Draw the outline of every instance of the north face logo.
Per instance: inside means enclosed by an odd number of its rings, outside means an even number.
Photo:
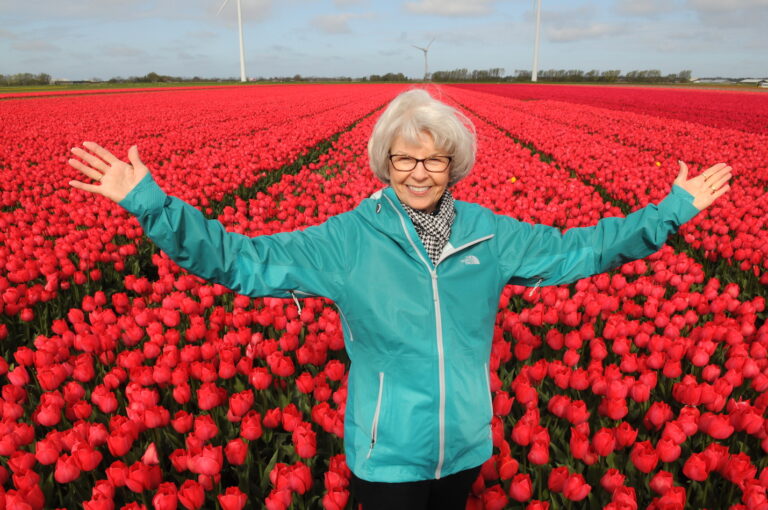
[[[469,255],[465,257],[459,261],[464,264],[471,265],[479,265],[480,263],[479,259],[475,256],[473,255]]]

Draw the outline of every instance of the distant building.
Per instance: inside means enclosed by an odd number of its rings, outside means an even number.
[[[731,79],[723,78],[698,78],[692,81],[692,83],[696,83],[707,84],[707,83],[714,84],[725,84],[736,83],[736,81]]]

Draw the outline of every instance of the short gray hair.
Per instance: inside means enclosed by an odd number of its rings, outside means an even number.
[[[389,183],[389,155],[392,143],[399,135],[409,144],[418,144],[422,133],[426,132],[432,137],[435,147],[448,152],[452,157],[449,182],[450,187],[466,176],[474,166],[476,154],[476,142],[475,129],[471,121],[460,111],[434,98],[424,89],[414,89],[399,94],[388,106],[376,123],[368,143],[369,164],[375,175],[385,183]]]

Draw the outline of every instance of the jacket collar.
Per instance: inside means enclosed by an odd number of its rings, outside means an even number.
[[[374,193],[368,200],[364,200],[357,209],[374,228],[395,241],[413,258],[431,266],[431,263],[410,219],[392,187],[386,187]],[[490,219],[493,213],[475,204],[455,200],[456,215],[451,228],[449,244],[456,249],[476,241],[494,235],[493,225]]]

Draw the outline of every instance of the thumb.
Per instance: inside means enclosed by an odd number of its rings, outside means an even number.
[[[686,164],[682,161],[678,159],[679,167],[679,172],[675,180],[676,184],[678,182],[684,182],[687,180],[688,174],[688,168]]]
[[[130,162],[132,166],[137,167],[143,167],[144,165],[140,159],[137,145],[134,145],[129,148],[128,153],[128,157]]]

